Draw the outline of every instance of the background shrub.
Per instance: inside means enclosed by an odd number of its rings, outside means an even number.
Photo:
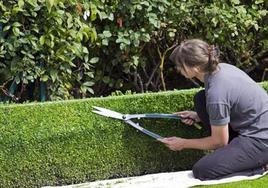
[[[267,6],[264,1],[241,1],[237,0],[225,1],[197,1],[193,0],[181,1],[169,1],[155,0],[151,1],[141,0],[123,1],[119,4],[110,8],[108,3],[103,4],[106,15],[114,14],[115,22],[108,19],[96,22],[96,27],[98,34],[98,38],[96,44],[96,53],[100,57],[95,74],[95,85],[94,90],[96,95],[108,94],[117,89],[123,91],[130,90],[138,92],[155,91],[178,88],[194,87],[195,82],[191,83],[175,73],[173,67],[167,59],[174,46],[184,40],[190,38],[200,38],[212,43],[217,44],[221,47],[223,61],[237,66],[241,68],[251,75],[256,80],[260,80],[265,78],[261,78],[265,69],[267,61],[267,16]]]
[[[0,1],[0,22],[2,30],[0,37],[0,57],[1,81],[6,90],[11,83],[19,85],[16,91],[16,96],[20,96],[23,92],[31,90],[32,85],[39,85],[40,81],[46,83],[48,90],[48,95],[50,100],[63,99],[71,98],[74,92],[82,93],[93,92],[90,88],[92,85],[93,70],[91,64],[94,60],[89,59],[88,45],[95,41],[97,33],[94,28],[82,18],[83,13],[82,6],[78,1],[68,0],[61,1],[47,0],[16,0],[14,1]],[[36,96],[32,98],[38,99]]]
[[[84,0],[13,0],[13,1],[0,1],[2,33],[0,40],[0,61],[2,89],[8,90],[22,101],[29,99],[38,100],[38,90],[31,89],[31,85],[42,88],[38,82],[47,83],[43,88],[46,92],[47,100],[67,99],[109,95],[116,90],[137,92],[156,91],[178,88],[187,88],[201,85],[197,82],[188,81],[174,72],[173,65],[166,59],[175,45],[188,38],[201,38],[211,43],[218,44],[222,51],[222,59],[226,62],[237,66],[244,70],[257,81],[265,79],[267,66],[268,44],[267,39],[268,31],[267,2],[263,0],[231,0],[227,1],[193,0],[172,1],[164,0],[137,0],[133,1],[125,0],[94,0],[90,1]],[[11,87],[12,81],[18,84],[18,88]],[[32,93],[30,98],[28,93]]]

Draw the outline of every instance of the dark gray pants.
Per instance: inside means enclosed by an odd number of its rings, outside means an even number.
[[[222,178],[229,177],[237,175],[244,175],[249,176],[257,174],[261,174],[266,171],[264,167],[268,160],[268,147],[267,147],[257,139],[240,135],[232,130],[229,125],[229,144],[223,147],[216,150],[212,153],[205,156],[198,161],[193,167],[193,173],[195,177],[201,180],[221,179]],[[203,123],[210,131],[209,117],[206,110],[206,102],[204,89],[195,95],[194,102],[195,106],[195,110]]]

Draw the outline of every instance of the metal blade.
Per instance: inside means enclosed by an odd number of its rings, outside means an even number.
[[[91,111],[100,115],[101,115],[114,118],[117,119],[123,120],[123,114],[104,108],[95,106],[92,107],[96,110]]]
[[[100,111],[92,110],[92,112],[93,112],[100,115],[104,116],[108,116],[107,115]]]

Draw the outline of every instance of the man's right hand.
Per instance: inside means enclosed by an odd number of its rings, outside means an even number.
[[[200,122],[200,119],[195,111],[183,111],[179,112],[173,113],[176,114],[182,117],[184,119],[181,119],[182,122],[188,125],[193,125],[195,123]]]

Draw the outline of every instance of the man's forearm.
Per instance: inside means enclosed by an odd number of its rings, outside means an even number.
[[[207,137],[198,139],[185,139],[184,148],[187,149],[187,148],[190,149],[194,149],[207,150],[211,150],[219,148],[224,146],[225,145],[221,143],[214,139],[210,136],[211,137]]]

